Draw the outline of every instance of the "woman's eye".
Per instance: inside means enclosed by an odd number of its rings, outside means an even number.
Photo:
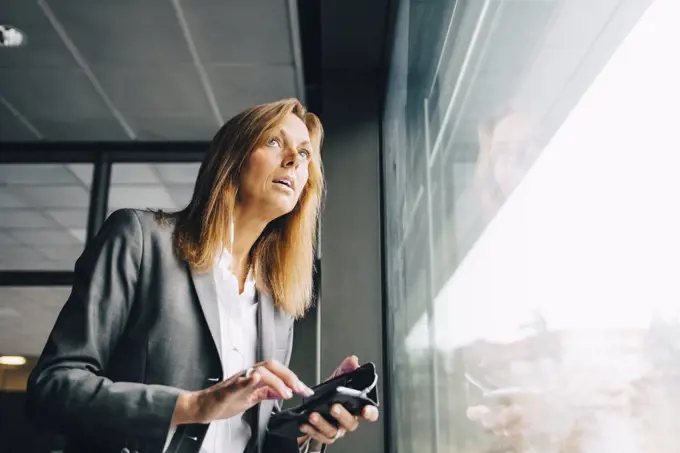
[[[278,138],[273,138],[268,141],[268,146],[273,147],[280,147],[280,142]]]
[[[299,153],[302,158],[307,159],[310,157],[310,153],[309,151],[305,149],[301,149],[300,151],[299,149]]]

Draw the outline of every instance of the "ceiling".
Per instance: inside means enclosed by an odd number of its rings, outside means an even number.
[[[40,354],[45,344],[48,334],[71,291],[71,287],[32,287],[28,288],[0,287],[0,355],[22,355],[32,357]]]
[[[17,48],[0,48],[0,144],[26,142],[39,144],[111,142],[117,144],[148,142],[208,142],[223,122],[236,113],[252,105],[288,97],[305,98],[296,1],[292,0],[159,0],[98,2],[90,0],[0,0],[0,24],[11,25],[26,33],[27,45]],[[89,163],[13,163],[0,166],[0,271],[70,271],[84,247],[93,165]],[[67,287],[0,287],[0,354],[38,355],[56,318],[71,289]],[[113,163],[108,210],[124,207],[176,209],[185,205],[191,194],[199,163]]]
[[[16,48],[0,48],[0,141],[209,141],[220,125],[234,114],[254,104],[295,96],[304,99],[304,92],[297,9],[295,0],[143,0],[119,0],[106,2],[87,0],[0,0],[0,23],[17,27],[27,35],[27,45]]]
[[[0,155],[13,156],[30,151],[51,162],[0,163],[0,271],[26,271],[33,275],[43,271],[70,271],[83,246],[93,166],[89,163],[65,163],[48,157],[55,150],[68,151],[75,148],[122,149],[132,152],[150,147],[179,150],[175,142],[193,144],[209,141],[218,128],[232,115],[251,105],[292,96],[302,99],[313,111],[322,113],[322,79],[354,73],[380,77],[389,0],[346,0],[321,3],[317,0],[119,0],[107,2],[88,0],[0,0],[0,23],[17,27],[28,36],[25,47],[0,50]],[[0,354],[39,355],[55,320],[70,292],[70,287],[0,286]],[[198,168],[197,163],[137,163],[113,163],[108,207],[179,208],[188,200]]]

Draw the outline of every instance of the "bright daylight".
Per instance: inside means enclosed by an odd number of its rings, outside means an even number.
[[[680,193],[680,61],[678,57],[680,1],[658,0],[649,8],[584,95],[522,181],[435,299],[435,346],[442,354],[482,341],[502,347],[530,338],[559,338],[559,359],[541,356],[533,359],[519,357],[489,378],[499,389],[519,395],[526,427],[523,436],[537,453],[557,452],[571,438],[583,453],[677,452],[677,410],[670,381],[680,363],[659,359],[669,352],[650,343],[650,338],[680,338],[680,205],[676,194]],[[407,346],[415,355],[429,344],[427,321],[423,317],[407,339]],[[496,358],[485,359],[504,363],[498,352]],[[575,435],[575,426],[586,426]]]

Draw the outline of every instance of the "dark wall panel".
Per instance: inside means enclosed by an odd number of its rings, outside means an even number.
[[[379,120],[378,95],[373,77],[358,77],[354,78],[326,76],[324,80],[323,119],[327,135],[323,153],[328,190],[322,228],[321,327],[321,376],[326,378],[347,355],[356,354],[361,362],[372,361],[383,370],[382,337],[380,230],[379,152]],[[383,421],[373,425],[366,424],[333,446],[333,453],[368,452],[382,452],[384,447],[383,438]]]

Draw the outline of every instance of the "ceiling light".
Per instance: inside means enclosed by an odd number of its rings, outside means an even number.
[[[20,366],[26,364],[26,360],[24,357],[20,356],[0,356],[0,365],[9,365]]]
[[[15,27],[8,25],[0,25],[0,47],[18,47],[24,45],[26,42],[26,35],[22,31]]]

